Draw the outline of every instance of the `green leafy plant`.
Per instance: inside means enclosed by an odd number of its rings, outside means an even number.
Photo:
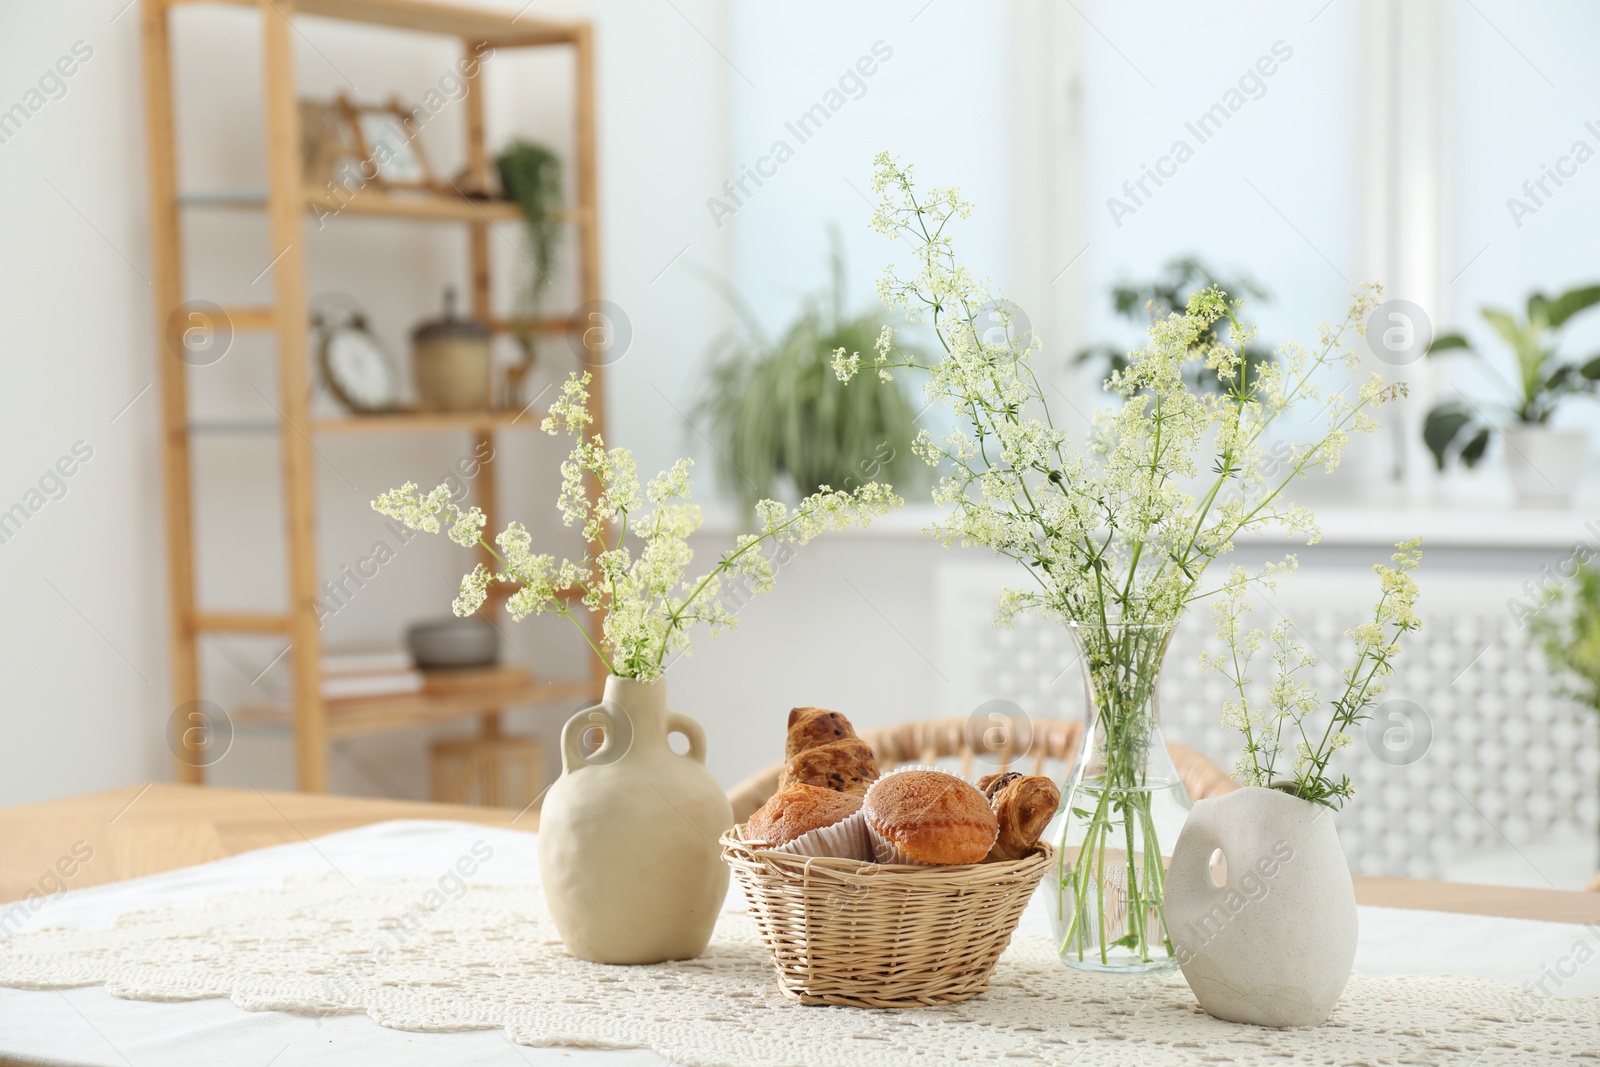
[[[1557,354],[1563,328],[1579,313],[1600,302],[1600,285],[1574,288],[1551,299],[1536,291],[1527,298],[1526,318],[1519,321],[1512,313],[1493,307],[1482,307],[1479,313],[1511,349],[1515,358],[1516,380],[1508,380],[1476,350],[1461,332],[1447,332],[1433,339],[1427,355],[1466,355],[1479,359],[1496,380],[1501,395],[1489,405],[1508,418],[1525,425],[1544,425],[1565,398],[1576,395],[1594,395],[1600,386],[1600,353],[1576,364]],[[1464,400],[1443,402],[1430,410],[1423,425],[1423,438],[1441,471],[1452,458],[1471,468],[1485,455],[1494,428],[1480,405]]]
[[[1237,298],[1247,297],[1265,302],[1270,300],[1269,292],[1246,273],[1230,279],[1195,256],[1173,259],[1164,266],[1164,274],[1143,282],[1134,282],[1113,286],[1110,291],[1113,310],[1118,317],[1145,327],[1186,307],[1189,293],[1213,288]],[[1107,344],[1098,344],[1081,349],[1073,358],[1074,365],[1100,362],[1107,378],[1126,371],[1130,361],[1126,350]],[[1185,370],[1188,383],[1204,391],[1226,391],[1227,386],[1212,369],[1199,365]],[[1241,347],[1241,358],[1249,367],[1249,377],[1255,377],[1261,366],[1273,360],[1270,347],[1251,340]],[[1218,328],[1229,324],[1225,321],[1205,325],[1200,342],[1207,344],[1219,343]]]
[[[1575,556],[1577,564],[1569,582],[1550,595],[1529,618],[1534,637],[1539,641],[1548,665],[1555,670],[1565,693],[1586,707],[1600,714],[1600,571],[1591,566],[1587,555],[1580,559]]]
[[[787,476],[802,497],[826,487],[848,489],[879,477],[901,487],[918,482],[923,465],[911,455],[917,412],[901,388],[847,389],[835,376],[831,362],[836,351],[871,349],[884,325],[881,316],[870,312],[847,318],[843,258],[836,235],[832,242],[829,288],[806,297],[797,316],[777,339],[768,339],[754,315],[730,290],[728,294],[742,322],[713,343],[707,382],[696,407],[696,421],[707,424],[718,452],[718,467],[723,483],[748,512],[757,500],[776,494],[781,479]]]
[[[535,315],[550,284],[561,233],[559,214],[563,196],[560,159],[548,147],[523,140],[513,140],[496,160],[502,187],[507,197],[517,203],[524,219],[527,246],[531,257],[532,277],[519,298],[521,309],[526,316]],[[524,374],[534,357],[534,334],[528,327],[518,325],[512,333],[525,354]]]
[[[869,481],[852,492],[824,491],[806,497],[794,510],[770,499],[755,506],[761,531],[742,535],[705,575],[690,580],[686,571],[694,556],[687,539],[701,526],[701,509],[690,502],[690,460],[680,459],[641,488],[633,454],[626,448],[607,448],[588,411],[590,374],[571,375],[540,427],[548,434],[566,433],[574,447],[561,465],[562,484],[557,502],[566,526],[580,525],[588,549],[577,561],[534,551],[532,534],[520,523],[512,522],[490,543],[482,536],[487,520],[480,508],[455,505],[448,483],[422,495],[411,481],[378,497],[371,507],[415,529],[437,534],[443,527],[458,545],[485,549],[500,569],[479,564],[463,578],[453,611],[467,617],[484,605],[491,581],[515,585],[505,605],[515,621],[532,614],[556,614],[574,623],[612,675],[646,681],[661,677],[672,653],[689,649],[688,627],[697,622],[707,623],[713,635],[738,625],[737,613],[718,597],[725,580],[737,580],[747,592],[768,593],[775,585],[776,566],[762,546],[801,546],[825,531],[863,525],[903,503],[888,486]],[[598,645],[573,610],[573,602],[603,617]],[[599,490],[591,500],[590,482]]]
[[[1539,639],[1546,659],[1560,674],[1568,694],[1586,706],[1600,713],[1600,573],[1585,560],[1578,565],[1570,582],[1548,600],[1529,620],[1535,637]]]
[[[1239,696],[1224,703],[1222,723],[1244,735],[1245,747],[1233,774],[1243,785],[1279,788],[1300,798],[1337,809],[1355,792],[1348,775],[1335,780],[1327,773],[1334,753],[1352,743],[1350,728],[1366,717],[1384,691],[1382,679],[1392,674],[1404,634],[1421,628],[1415,609],[1419,590],[1411,573],[1420,562],[1419,540],[1398,544],[1392,566],[1376,565],[1382,591],[1368,621],[1346,632],[1356,649],[1352,665],[1340,673],[1345,683],[1325,722],[1314,721],[1327,706],[1316,689],[1297,675],[1314,668],[1315,661],[1288,618],[1280,619],[1269,634],[1257,628],[1244,631],[1241,619],[1250,609],[1246,596],[1252,578],[1243,568],[1234,568],[1213,611],[1226,652],[1201,654],[1200,665],[1225,676]],[[1271,643],[1270,658],[1275,669],[1264,703],[1250,699],[1250,665],[1264,643]],[[1261,583],[1275,589],[1275,577]]]
[[[496,160],[501,184],[507,196],[516,203],[523,214],[527,240],[534,270],[528,295],[535,304],[548,287],[561,232],[558,215],[562,200],[561,162],[554,152],[545,146],[522,140],[513,140]]]

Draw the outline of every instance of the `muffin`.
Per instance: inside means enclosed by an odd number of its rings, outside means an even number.
[[[795,784],[807,784],[846,793],[864,795],[871,783],[878,778],[878,763],[871,747],[857,738],[846,738],[800,751],[786,762],[779,784],[780,789]]]
[[[785,759],[791,759],[803,751],[844,739],[855,739],[857,735],[848,719],[838,712],[812,707],[799,707],[791,710],[788,717]]]
[[[746,841],[772,846],[775,850],[813,856],[829,856],[865,860],[872,859],[871,846],[859,814],[862,802],[859,796],[807,784],[794,784],[780,790],[749,818],[745,828]]]
[[[974,864],[983,861],[997,840],[998,821],[990,802],[978,789],[960,778],[938,770],[914,768],[891,772],[872,784],[863,802],[863,813],[878,862],[932,865]]]

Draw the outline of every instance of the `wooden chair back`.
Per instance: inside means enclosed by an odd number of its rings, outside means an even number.
[[[1049,776],[1059,783],[1064,780],[1076,757],[1083,726],[1080,720],[1032,720],[1020,725],[1016,731],[997,730],[979,720],[953,718],[917,721],[863,731],[861,737],[872,747],[883,770],[907,764],[929,764],[954,758],[960,765],[952,770],[970,782],[985,774],[1014,770]],[[1217,796],[1239,788],[1219,765],[1185,746],[1169,743],[1169,750],[1180,777],[1193,800]],[[728,792],[737,822],[743,822],[775,793],[783,765],[780,761],[749,778]]]

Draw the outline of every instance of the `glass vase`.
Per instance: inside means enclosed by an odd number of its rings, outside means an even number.
[[[1094,621],[1069,624],[1080,658],[1086,689],[1086,722],[1078,755],[1063,790],[1064,802],[1053,829],[1059,848],[1054,869],[1044,882],[1059,956],[1069,966],[1096,971],[1143,972],[1170,969],[1178,966],[1164,919],[1165,865],[1192,804],[1169,754],[1159,723],[1157,683],[1173,624]]]

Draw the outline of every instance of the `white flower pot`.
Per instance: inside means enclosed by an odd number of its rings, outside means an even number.
[[[1575,492],[1582,478],[1588,457],[1589,435],[1583,430],[1555,430],[1539,425],[1517,425],[1504,429],[1505,459],[1511,482],[1519,504],[1526,507],[1566,508],[1572,505]]]
[[[1277,1027],[1320,1025],[1330,1015],[1348,980],[1357,944],[1357,913],[1352,881],[1333,823],[1333,810],[1277,790],[1252,787],[1196,803],[1174,848],[1166,886],[1167,929],[1186,980],[1203,1010],[1226,1021]],[[1219,851],[1226,864],[1225,883],[1217,884],[1212,859]]]
[[[730,802],[705,766],[705,735],[697,722],[666,707],[665,681],[647,683],[612,676],[606,680],[603,703],[575,714],[562,732],[563,775],[547,792],[540,814],[538,845],[541,883],[550,912],[567,951],[583,959],[606,964],[642,964],[698,957],[707,945],[727,891],[729,870],[722,861],[718,837],[734,823]],[[585,756],[582,734],[596,725],[605,729],[604,745]],[[683,733],[690,743],[687,754],[674,753],[667,742],[671,732]]]

